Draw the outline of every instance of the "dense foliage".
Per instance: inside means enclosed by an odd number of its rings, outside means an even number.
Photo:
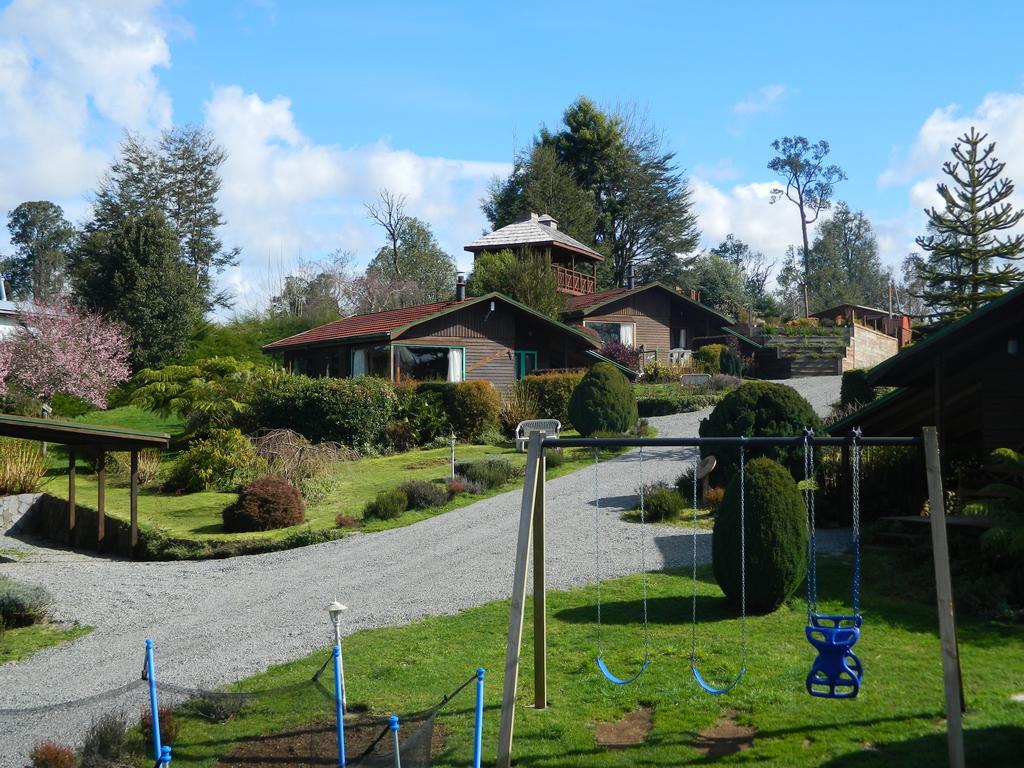
[[[728,346],[724,344],[708,344],[699,348],[694,354],[694,362],[702,371],[711,374],[724,374],[737,377],[741,372],[741,362],[738,355]]]
[[[38,443],[20,439],[0,438],[0,495],[31,493],[37,492],[48,468],[46,458],[43,454]]]
[[[74,246],[77,233],[73,225],[65,218],[63,208],[49,201],[26,201],[9,211],[7,227],[15,254],[5,259],[0,257],[0,271],[9,283],[9,298],[23,300],[50,302],[63,295],[66,289],[66,260]]]
[[[624,375],[611,363],[599,362],[588,371],[572,393],[569,404],[569,414],[572,425],[583,437],[599,433],[626,433],[636,422],[638,417],[636,399],[631,385]]]
[[[246,532],[271,530],[301,524],[305,519],[303,498],[295,486],[283,478],[268,476],[253,481],[242,488],[236,501],[224,509],[222,514],[224,530],[228,532]]]
[[[858,406],[867,404],[873,401],[876,396],[875,388],[868,383],[867,378],[870,369],[853,369],[843,372],[841,379],[840,401],[843,406]]]
[[[558,419],[566,429],[570,424],[568,409],[572,393],[583,377],[583,372],[566,372],[524,376],[515,386],[525,391],[536,402],[538,418]]]
[[[0,625],[9,628],[27,626],[42,620],[46,617],[48,607],[51,601],[49,593],[41,586],[19,582],[0,575]]]
[[[468,295],[481,296],[494,292],[499,292],[547,316],[558,319],[565,308],[565,295],[560,292],[548,258],[541,253],[526,251],[514,252],[509,249],[496,252],[482,252],[476,258],[467,285]]]
[[[519,470],[506,459],[500,458],[490,458],[470,463],[457,464],[456,469],[457,475],[465,479],[467,485],[466,492],[474,492],[501,487],[519,475]]]
[[[448,502],[448,491],[443,487],[435,483],[425,480],[410,480],[398,487],[406,496],[409,509],[420,509],[440,506]]]
[[[727,395],[701,423],[699,433],[701,437],[741,436],[802,436],[805,426],[816,430],[820,422],[811,405],[793,388],[781,384],[759,381],[745,383]],[[716,455],[718,462],[711,480],[717,485],[722,485],[731,478],[739,463],[739,448],[719,446],[712,449],[701,447],[702,456]],[[801,448],[747,448],[748,459],[761,455],[778,460],[795,475],[802,476],[803,453]]]
[[[677,492],[675,488],[664,483],[653,483],[639,489],[639,494],[643,495],[644,510],[646,520],[652,522],[662,522],[678,519],[686,506],[683,497]]]
[[[806,568],[805,553],[807,535],[805,525],[803,500],[796,483],[783,466],[769,458],[758,458],[746,463],[745,529],[747,610],[752,613],[763,614],[772,612],[791,596],[803,580]],[[731,603],[739,607],[741,596],[741,540],[740,477],[738,473],[727,486],[723,503],[715,520],[712,542],[712,563],[715,579]]]
[[[170,489],[195,492],[213,490],[229,491],[234,489],[242,482],[265,469],[266,465],[260,458],[250,440],[236,428],[223,429],[211,429],[204,438],[193,440],[187,449],[180,454],[176,460],[167,483]]]
[[[428,224],[413,217],[406,217],[399,230],[395,249],[383,246],[371,261],[366,270],[366,281],[386,285],[392,290],[380,294],[377,301],[360,307],[361,311],[379,311],[417,304],[449,300],[453,298],[456,274],[456,267],[453,258],[440,247]]]
[[[391,383],[380,378],[362,377],[352,379],[318,378],[289,375],[274,385],[259,392],[254,396],[244,420],[245,424],[266,429],[287,428],[299,433],[314,442],[331,441],[358,449],[383,445],[386,426],[397,408],[397,399]]]
[[[461,439],[476,442],[489,432],[500,428],[501,398],[494,385],[487,381],[468,381],[446,385],[444,401],[449,420],[457,436]]]
[[[364,509],[363,516],[367,519],[391,520],[399,517],[408,507],[408,498],[402,489],[392,489],[379,492],[373,501],[367,503]]]

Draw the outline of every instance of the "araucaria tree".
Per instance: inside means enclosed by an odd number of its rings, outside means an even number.
[[[786,188],[776,188],[771,191],[771,203],[775,202],[784,197],[798,207],[800,218],[803,248],[803,269],[804,275],[803,298],[805,316],[810,314],[807,282],[810,271],[810,246],[807,227],[816,221],[821,212],[830,208],[835,184],[846,179],[846,175],[838,165],[829,165],[825,162],[830,150],[828,142],[823,139],[812,145],[804,136],[787,136],[774,141],[771,145],[776,154],[766,166],[785,180]]]
[[[0,343],[0,390],[7,382],[47,404],[58,393],[80,398],[101,409],[107,408],[107,395],[113,387],[130,376],[128,340],[121,328],[97,313],[78,309],[64,302],[50,304],[34,304],[31,310],[20,312],[17,330]],[[3,376],[4,358],[9,358],[8,371]]]
[[[916,242],[927,255],[926,263],[918,271],[924,286],[919,297],[931,308],[932,317],[942,320],[953,319],[975,310],[986,302],[1018,284],[1024,279],[1024,271],[1013,263],[1024,257],[1024,235],[1008,233],[1021,222],[1024,211],[1014,211],[1009,200],[1015,188],[1011,179],[1001,177],[1006,165],[994,156],[995,142],[982,146],[988,136],[972,128],[959,138],[951,150],[955,160],[944,163],[943,171],[950,181],[937,184],[937,189],[944,202],[942,210],[933,207],[926,210],[930,233],[917,238]]]

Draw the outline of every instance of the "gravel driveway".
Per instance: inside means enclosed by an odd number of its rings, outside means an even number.
[[[26,561],[0,562],[0,574],[44,585],[54,597],[56,619],[92,625],[95,631],[70,645],[41,652],[24,661],[0,666],[0,709],[38,706],[81,698],[121,686],[139,677],[144,637],[158,643],[161,680],[181,685],[211,686],[232,681],[322,648],[330,638],[324,607],[335,597],[349,606],[343,625],[347,634],[364,628],[403,625],[429,614],[450,614],[491,601],[510,597],[520,492],[509,492],[407,527],[290,551],[213,561],[156,563],[116,561],[34,547]],[[547,537],[549,589],[563,589],[589,583],[593,580],[592,471],[584,470],[548,482]],[[607,578],[636,572],[639,526],[619,521],[620,510],[632,506],[639,468],[637,451],[606,462],[600,475],[604,500],[602,568]],[[110,703],[85,705],[45,715],[0,715],[0,766],[20,767],[35,740],[55,737],[69,743],[78,739],[94,715],[111,707]],[[685,529],[652,526],[654,545],[647,548],[648,566],[653,569],[689,565],[691,541]],[[643,470],[646,480],[673,480],[696,454],[693,449],[646,449]],[[789,380],[822,413],[838,398],[839,377]],[[650,419],[662,436],[694,436],[705,411]],[[699,561],[710,561],[710,536],[702,532],[698,542]],[[832,532],[820,546],[842,546],[846,536]],[[25,543],[0,536],[0,549],[27,547]],[[146,699],[138,689],[130,695],[132,712]]]

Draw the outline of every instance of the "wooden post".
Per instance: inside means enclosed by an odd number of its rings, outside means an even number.
[[[105,534],[105,481],[106,477],[105,462],[105,452],[101,450],[98,456],[98,466],[97,475],[98,491],[97,502],[98,510],[97,523],[98,527],[97,538],[97,551],[101,550],[104,542]]]
[[[74,449],[69,449],[69,477],[68,500],[68,520],[69,542],[74,544],[74,532],[76,525],[76,501],[75,497],[76,485],[76,463],[77,457]]]
[[[527,566],[530,554],[534,505],[536,496],[542,450],[543,433],[535,432],[530,434],[521,509],[506,655],[502,706],[497,757],[497,768],[510,768],[518,673],[524,616],[527,580]]]
[[[138,499],[138,461],[139,453],[137,449],[132,449],[130,456],[130,471],[131,475],[130,480],[130,551],[133,558],[135,553],[135,548],[138,542],[138,511],[137,507]]]
[[[962,727],[961,679],[951,582],[938,436],[936,427],[924,427],[923,433],[929,496],[930,524],[935,575],[947,723],[947,734],[950,768],[963,768],[965,761]]]
[[[546,462],[542,452],[539,462],[534,503],[533,532],[533,552],[534,664],[535,709],[546,709],[547,705],[546,623],[545,550],[545,494]]]

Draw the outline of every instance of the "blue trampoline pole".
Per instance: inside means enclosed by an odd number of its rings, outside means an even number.
[[[343,692],[341,680],[341,662],[340,657],[341,653],[340,644],[335,644],[333,650],[335,693],[337,736],[338,766],[342,768],[346,767],[344,731]]]
[[[393,715],[389,717],[389,727],[393,736],[393,744],[394,768],[401,768],[399,737],[399,718]]]
[[[159,764],[163,756],[161,745],[157,692],[154,662],[154,645],[152,639],[145,639],[146,653],[146,666],[150,697],[152,734],[153,742],[154,758]]]
[[[167,745],[162,746],[161,760],[160,764],[161,768],[165,768],[170,765],[171,761],[171,747]]]
[[[482,667],[477,669],[476,700],[475,725],[473,768],[481,768],[482,746],[483,716],[483,712],[484,708],[483,701],[485,670]]]

